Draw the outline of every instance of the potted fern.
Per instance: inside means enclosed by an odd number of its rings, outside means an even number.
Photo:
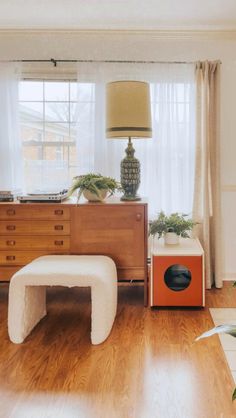
[[[179,213],[173,213],[168,216],[162,211],[158,215],[157,219],[150,221],[149,226],[149,235],[156,236],[157,234],[159,239],[164,235],[164,241],[166,245],[175,245],[179,243],[179,237],[189,238],[189,231],[191,231],[196,223],[192,219],[188,218],[188,215]]]
[[[103,201],[106,197],[108,193],[111,195],[117,190],[121,190],[120,184],[113,178],[104,176],[100,174],[89,173],[87,174],[74,177],[72,186],[69,190],[69,196],[72,195],[75,190],[78,190],[78,201],[83,193],[85,198],[89,201]]]

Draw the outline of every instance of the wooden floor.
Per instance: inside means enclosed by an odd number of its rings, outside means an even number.
[[[118,312],[114,327],[108,341],[98,346],[92,346],[90,342],[90,292],[86,289],[65,289],[59,288],[48,291],[48,315],[36,328],[23,345],[15,345],[9,342],[7,332],[7,306],[8,286],[0,284],[0,418],[13,418],[231,418],[236,417],[236,403],[231,403],[231,394],[234,384],[217,336],[212,338],[194,343],[194,338],[213,325],[208,309],[151,309],[143,307],[143,299],[142,286],[120,287]],[[236,307],[236,291],[229,284],[222,290],[207,291],[207,307]]]

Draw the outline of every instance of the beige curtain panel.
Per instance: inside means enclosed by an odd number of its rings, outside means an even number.
[[[199,223],[195,228],[194,234],[201,240],[205,253],[205,270],[206,288],[209,289],[214,285],[218,288],[222,288],[221,245],[221,212],[220,189],[220,161],[219,124],[219,93],[220,63],[204,61],[196,63],[196,150],[195,173],[194,195],[193,208],[193,218]]]

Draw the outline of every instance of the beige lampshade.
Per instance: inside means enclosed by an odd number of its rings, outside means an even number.
[[[106,97],[106,136],[110,138],[135,137],[139,137],[143,138],[152,136],[150,101],[150,95],[149,84],[145,82],[133,81],[115,81],[107,84]]]

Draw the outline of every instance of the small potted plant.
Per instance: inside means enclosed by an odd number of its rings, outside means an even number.
[[[82,194],[83,194],[85,198],[89,201],[103,201],[106,197],[109,192],[111,196],[117,190],[121,189],[120,185],[114,178],[103,176],[100,174],[89,173],[87,174],[74,177],[72,186],[69,190],[69,196],[76,190],[78,190],[78,201]]]
[[[157,234],[160,239],[163,235],[165,244],[170,245],[175,245],[179,243],[179,237],[188,238],[190,237],[188,232],[191,231],[196,223],[192,219],[188,218],[188,215],[179,213],[174,213],[169,216],[165,215],[162,210],[158,215],[157,219],[152,220],[149,225],[149,235],[156,236]]]

